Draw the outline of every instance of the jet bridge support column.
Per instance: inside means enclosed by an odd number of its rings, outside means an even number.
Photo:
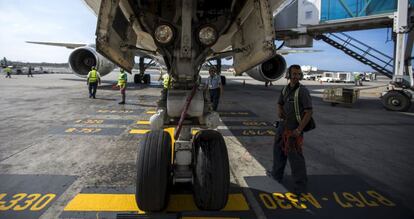
[[[399,0],[398,5],[397,12],[394,13],[394,21],[393,30],[396,34],[395,41],[394,75],[392,81],[388,87],[388,92],[384,93],[382,97],[382,103],[386,109],[396,111],[405,111],[409,109],[411,105],[411,101],[412,97],[411,93],[406,90],[407,88],[414,89],[413,82],[411,59],[407,58],[411,56],[413,40],[414,39],[412,29],[410,32],[410,25],[414,25],[409,21],[409,9],[408,0]]]

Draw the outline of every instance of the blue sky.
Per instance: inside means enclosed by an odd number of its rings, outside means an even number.
[[[95,41],[96,18],[92,11],[88,8],[84,2],[80,0],[0,0],[0,25],[2,29],[0,36],[0,58],[5,57],[11,60],[38,62],[49,62],[62,63],[67,62],[71,50],[65,48],[28,44],[24,41],[43,41],[60,42],[91,43]],[[321,49],[323,52],[305,54],[295,54],[286,56],[287,64],[295,64],[316,66],[321,69],[331,70],[354,71],[370,71],[370,68],[349,57],[342,52],[321,41],[314,41],[314,49]],[[387,54],[392,55],[393,42],[386,43],[388,33],[386,29],[374,30],[351,32],[351,35],[362,41]]]

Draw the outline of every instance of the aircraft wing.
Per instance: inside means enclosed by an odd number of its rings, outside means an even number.
[[[88,44],[78,43],[64,43],[48,42],[44,42],[30,41],[26,41],[26,43],[38,44],[52,46],[65,47],[69,49],[74,49],[80,47],[86,46]]]

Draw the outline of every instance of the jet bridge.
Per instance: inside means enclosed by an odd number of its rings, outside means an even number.
[[[313,47],[313,39],[322,40],[359,61],[370,66],[377,71],[392,79],[387,93],[383,94],[382,101],[385,107],[390,110],[405,111],[410,108],[412,95],[406,89],[414,90],[414,86],[412,62],[413,58],[411,56],[413,47],[414,35],[413,27],[414,25],[414,0],[306,0],[300,1],[296,0],[292,0],[278,8],[274,13],[274,25],[276,29],[276,39],[285,41],[286,46],[295,48],[302,47]],[[339,32],[348,31],[361,30],[379,28],[385,28],[392,27],[395,34],[393,35],[394,45],[394,57],[391,57],[350,36]]]

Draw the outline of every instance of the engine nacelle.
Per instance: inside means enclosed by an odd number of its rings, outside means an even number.
[[[80,47],[76,49],[70,54],[69,59],[69,66],[74,72],[77,76],[85,78],[91,69],[92,66],[96,66],[97,71],[103,76],[111,72],[116,66],[111,62],[103,56],[98,53],[94,47],[90,46],[86,46],[84,47]]]
[[[254,67],[247,71],[246,72],[249,76],[256,80],[265,82],[268,81],[275,81],[281,78],[284,74],[287,66],[286,67],[286,62],[284,58],[280,55],[275,55],[275,56],[268,60]]]

